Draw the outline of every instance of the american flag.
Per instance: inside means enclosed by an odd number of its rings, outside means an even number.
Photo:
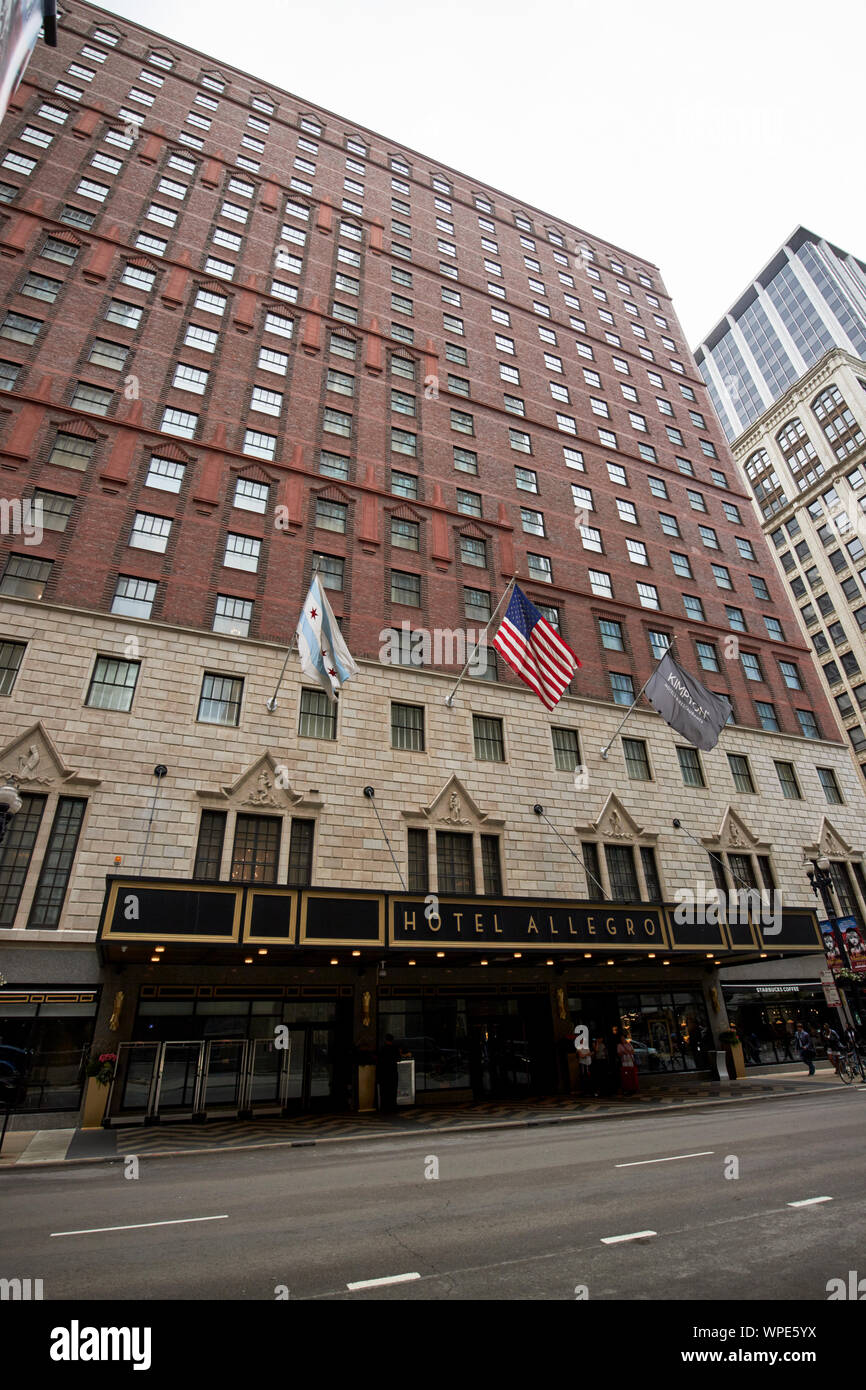
[[[505,616],[493,639],[493,645],[523,681],[533,689],[548,710],[555,707],[581,662],[516,583]]]

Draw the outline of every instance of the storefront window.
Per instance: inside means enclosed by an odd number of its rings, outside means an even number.
[[[79,1108],[84,1080],[84,1067],[89,1054],[97,1003],[60,1000],[17,1004],[0,1002],[0,1075],[11,1080],[26,1079],[26,1092],[19,1108],[26,1111],[75,1110]]]

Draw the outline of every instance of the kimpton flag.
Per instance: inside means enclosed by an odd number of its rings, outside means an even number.
[[[687,673],[668,650],[645,688],[646,697],[668,725],[699,749],[710,750],[716,746],[721,731],[730,717],[732,706],[727,699],[710,691],[699,681]]]
[[[358,670],[339,629],[334,615],[320,585],[318,577],[314,575],[297,627],[297,641],[302,670],[308,676],[320,684],[331,701],[336,700],[336,693]]]

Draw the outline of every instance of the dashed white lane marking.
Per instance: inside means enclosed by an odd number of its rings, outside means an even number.
[[[657,1236],[657,1232],[650,1230],[613,1236],[611,1237],[601,1238],[601,1243],[609,1245]]]
[[[829,1196],[820,1196],[787,1203],[788,1207],[802,1207],[831,1201],[833,1198]]]
[[[351,1291],[417,1280],[421,1278],[420,1272],[410,1272],[397,1275],[347,1283],[346,1288]]]
[[[633,1166],[645,1166],[651,1164],[664,1163],[672,1161],[679,1161],[685,1159],[695,1158],[701,1156],[709,1156],[716,1151],[701,1151],[699,1152],[673,1156],[649,1160],[635,1161],[624,1163],[616,1164],[615,1168],[625,1168]]]
[[[50,1238],[97,1233],[111,1232],[177,1224],[189,1224],[200,1222],[228,1219],[228,1214],[191,1218],[186,1218],[108,1227],[102,1228],[92,1228],[62,1232],[50,1233]]]

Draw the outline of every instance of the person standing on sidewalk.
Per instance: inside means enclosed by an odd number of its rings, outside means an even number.
[[[795,1040],[800,1051],[801,1058],[807,1065],[809,1076],[815,1076],[815,1068],[814,1064],[815,1052],[814,1045],[810,1034],[802,1022],[798,1022],[795,1033]]]
[[[629,1037],[625,1034],[618,1044],[617,1051],[619,1058],[621,1085],[623,1093],[632,1093],[638,1091],[638,1075],[634,1047]]]

